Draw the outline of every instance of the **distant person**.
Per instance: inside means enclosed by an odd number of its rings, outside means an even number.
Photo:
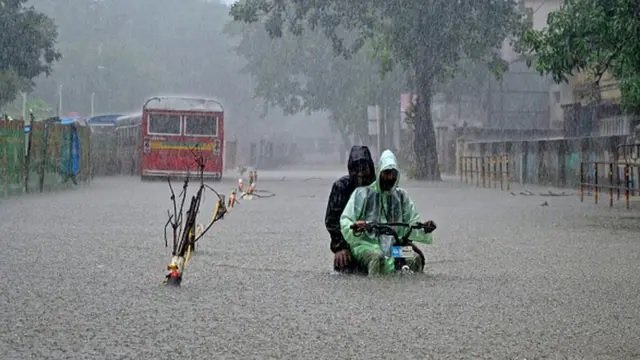
[[[340,223],[340,217],[351,195],[357,187],[370,185],[375,179],[375,169],[371,154],[367,146],[352,146],[347,165],[348,171],[348,175],[342,177],[333,183],[327,206],[325,220],[325,224],[331,238],[330,248],[334,255],[334,270],[341,272],[355,272],[359,270],[351,258],[351,251],[349,245],[345,240],[341,232]]]

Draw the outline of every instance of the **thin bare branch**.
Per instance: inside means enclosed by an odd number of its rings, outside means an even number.
[[[172,222],[172,216],[171,214],[167,214],[169,215],[169,218],[164,227],[164,232],[165,248],[168,247],[167,231],[167,227],[171,224],[173,229],[175,229]],[[174,245],[175,243],[175,236],[174,238]],[[175,244],[174,247],[175,249]]]

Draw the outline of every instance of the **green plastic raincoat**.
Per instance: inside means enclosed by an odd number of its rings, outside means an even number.
[[[400,222],[414,224],[421,220],[413,202],[409,197],[405,190],[398,187],[399,177],[399,171],[395,155],[389,150],[385,150],[380,157],[376,181],[369,186],[357,188],[351,196],[340,218],[341,231],[345,239],[350,246],[352,255],[359,264],[368,269],[369,274],[386,274],[394,272],[394,258],[384,256],[380,242],[380,236],[364,232],[357,235],[349,228],[358,220],[381,223]],[[398,170],[398,177],[391,190],[383,192],[380,188],[379,181],[381,172],[390,169]],[[411,234],[410,240],[426,244],[432,244],[432,236],[420,230],[414,230]],[[422,267],[417,256],[409,265],[414,270]],[[395,228],[400,238],[410,229],[400,227]]]

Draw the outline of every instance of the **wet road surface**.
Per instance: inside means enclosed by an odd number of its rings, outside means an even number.
[[[578,202],[577,197],[514,196],[506,192],[464,186],[453,180],[438,184],[403,182],[423,216],[438,223],[434,245],[424,246],[427,262],[425,274],[374,279],[332,274],[332,256],[323,220],[330,183],[341,172],[261,172],[259,187],[275,192],[277,197],[241,202],[201,242],[197,253],[185,271],[182,289],[165,288],[161,284],[171,252],[164,247],[162,231],[170,204],[166,182],[142,183],[136,178],[98,178],[89,186],[70,191],[0,200],[0,270],[4,277],[0,284],[0,359],[138,359],[311,358],[504,359],[623,359],[640,357],[640,212]],[[213,186],[227,195],[235,182],[228,180]]]

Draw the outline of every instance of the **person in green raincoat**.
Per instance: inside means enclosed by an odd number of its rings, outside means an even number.
[[[366,222],[390,223],[397,222],[416,224],[421,220],[413,202],[405,190],[398,187],[399,171],[395,155],[389,150],[385,150],[380,157],[377,177],[375,182],[368,186],[358,188],[354,191],[341,215],[340,222],[341,231],[350,248],[354,259],[364,268],[368,269],[368,275],[393,273],[395,269],[394,260],[389,254],[388,250],[384,252],[393,240],[387,235],[378,235],[366,232],[356,233],[350,227],[355,224],[361,226]],[[432,244],[432,237],[431,232],[437,227],[433,221],[427,221],[425,225],[425,231],[419,230],[412,231],[410,240],[426,244]],[[424,265],[420,256],[416,256],[412,259],[406,259],[410,269],[414,271],[422,271]],[[394,228],[400,237],[404,236],[409,229],[402,227]]]

